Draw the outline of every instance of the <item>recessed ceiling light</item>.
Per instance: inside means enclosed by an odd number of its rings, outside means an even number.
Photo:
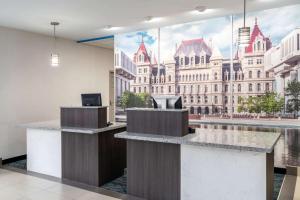
[[[204,13],[202,12],[206,11],[207,7],[206,9],[206,6],[198,6],[194,9],[197,11],[201,13]]]
[[[109,25],[106,25],[104,28],[104,30],[109,31],[119,30],[121,27],[117,27]]]
[[[150,23],[159,21],[163,18],[158,17],[149,16],[145,17],[145,22],[149,23],[152,22]]]

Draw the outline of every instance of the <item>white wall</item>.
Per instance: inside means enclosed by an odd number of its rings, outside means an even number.
[[[88,46],[64,39],[58,39],[57,47],[61,58],[61,64],[59,68],[52,68],[50,65],[50,56],[53,45],[53,38],[46,36],[22,31],[0,27],[0,156],[4,159],[25,154],[26,148],[25,130],[16,126],[21,123],[29,122],[50,120],[59,118],[59,107],[65,105],[80,105],[80,94],[87,92],[102,92],[103,105],[108,105],[109,99],[109,70],[113,70],[113,51],[101,48]]]

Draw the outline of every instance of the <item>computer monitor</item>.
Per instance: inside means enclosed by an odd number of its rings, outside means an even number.
[[[182,101],[181,96],[152,96],[153,102],[153,107],[157,109],[157,108],[162,109],[182,109]]]
[[[101,94],[99,93],[92,93],[88,94],[81,94],[82,106],[102,106]]]

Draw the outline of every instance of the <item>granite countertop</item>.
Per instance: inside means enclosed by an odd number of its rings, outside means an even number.
[[[92,109],[105,108],[109,106],[63,106],[60,108],[78,108],[87,109],[85,108]]]
[[[146,141],[177,144],[211,147],[227,149],[233,149],[243,151],[250,151],[270,153],[273,151],[275,145],[280,137],[280,133],[266,132],[235,131],[231,130],[214,130],[200,129],[196,129],[196,133],[187,135],[182,137],[165,136],[159,135],[148,134],[134,133],[124,132],[116,134],[115,137],[124,139]]]
[[[62,131],[66,132],[77,133],[92,134],[99,133],[115,129],[127,127],[125,123],[114,123],[111,125],[103,128],[95,129],[91,128],[87,128],[67,127],[61,127],[60,125],[60,121],[58,120],[55,120],[51,121],[37,122],[22,124],[18,126],[20,127],[33,129],[46,130]]]
[[[163,111],[178,112],[185,112],[189,110],[187,109],[162,109],[156,108],[158,109],[150,108],[128,108],[125,110],[130,110],[145,111]]]

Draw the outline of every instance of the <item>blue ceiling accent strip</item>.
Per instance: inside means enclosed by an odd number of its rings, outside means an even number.
[[[114,38],[114,35],[111,35],[102,37],[95,38],[85,39],[77,41],[77,43],[82,43],[86,42],[97,41],[107,39]]]

